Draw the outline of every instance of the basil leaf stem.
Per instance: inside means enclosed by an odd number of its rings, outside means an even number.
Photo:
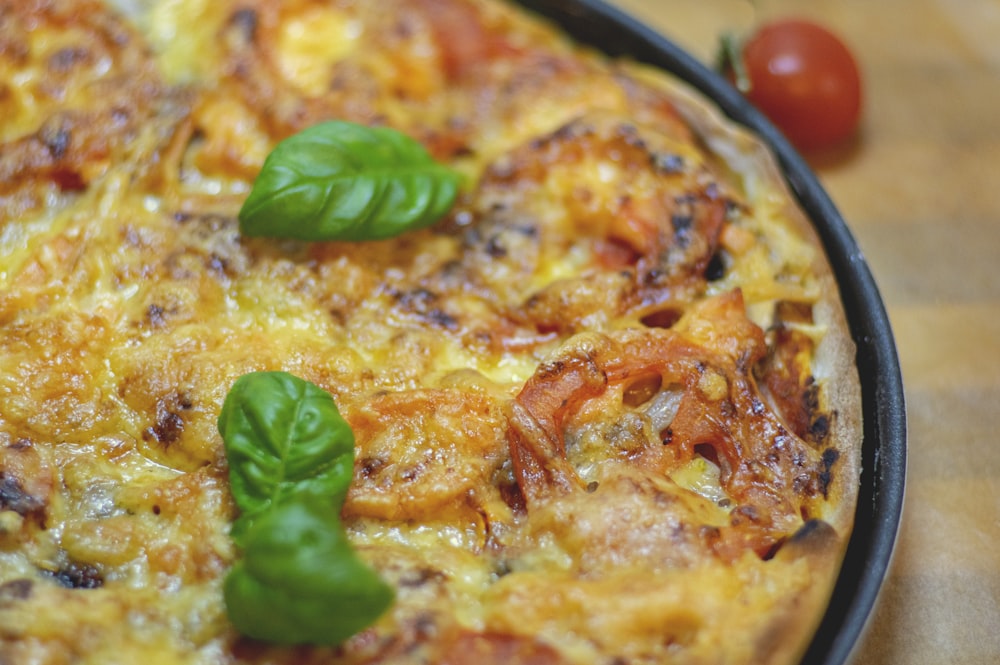
[[[721,35],[716,60],[716,70],[725,75],[731,75],[733,84],[742,93],[747,93],[751,88],[751,82],[743,55],[743,40],[734,34],[728,32]]]
[[[240,376],[229,391],[217,422],[225,445],[233,497],[241,512],[230,533],[243,554],[224,579],[224,594],[230,621],[242,634],[278,644],[337,644],[375,621],[393,603],[394,591],[353,551],[339,516],[353,472],[354,436],[328,392],[286,372],[258,372]]]
[[[344,121],[329,121],[311,127],[280,142],[268,156],[239,214],[241,232],[247,236],[267,236],[310,241],[327,240],[357,241],[383,239],[428,226],[443,217],[454,203],[460,185],[460,174],[435,161],[420,143],[398,131],[387,127],[371,127]]]

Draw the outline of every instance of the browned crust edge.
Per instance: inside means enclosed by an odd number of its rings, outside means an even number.
[[[856,346],[851,335],[838,284],[817,231],[795,199],[772,151],[761,138],[725,117],[717,106],[684,83],[646,66],[628,62],[627,67],[631,74],[665,92],[708,149],[739,172],[756,174],[760,179],[759,186],[778,195],[785,204],[783,212],[797,234],[816,249],[811,267],[819,287],[819,296],[813,310],[815,322],[826,330],[815,351],[812,370],[822,389],[824,411],[833,415],[828,443],[840,453],[828,501],[830,509],[822,518],[832,527],[810,535],[792,547],[783,548],[780,560],[804,555],[808,559],[812,583],[808,591],[775,616],[767,642],[757,645],[758,663],[796,663],[806,649],[826,610],[851,536],[860,487],[863,435],[861,384],[856,361]]]

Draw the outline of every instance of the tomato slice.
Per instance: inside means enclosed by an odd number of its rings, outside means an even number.
[[[584,425],[593,429],[595,414],[601,414],[609,435],[596,438],[616,446],[614,432],[626,427],[629,406],[640,401],[653,405],[659,391],[678,392],[674,416],[639,435],[616,458],[620,473],[632,478],[664,478],[698,454],[720,468],[720,483],[733,505],[730,524],[715,530],[716,538],[686,544],[705,547],[724,558],[733,558],[750,548],[762,556],[802,524],[802,508],[821,498],[824,467],[819,453],[788,429],[762,399],[752,375],[753,368],[766,352],[763,332],[746,317],[741,294],[737,290],[697,305],[672,329],[621,330],[607,335],[580,336],[547,362],[527,382],[508,411],[510,450],[515,473],[530,512],[561,503],[563,513],[580,503],[578,496],[591,490],[567,456],[567,433],[575,440]],[[604,500],[614,501],[621,484],[610,480],[602,490]],[[637,487],[644,483],[632,479],[622,486]],[[661,488],[647,495],[665,494]]]

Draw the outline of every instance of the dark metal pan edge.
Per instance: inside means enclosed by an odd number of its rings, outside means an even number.
[[[599,0],[518,0],[519,4],[551,20],[579,42],[612,56],[624,56],[667,70],[715,102],[726,115],[761,136],[774,152],[789,186],[816,229],[824,245],[840,287],[841,295],[857,350],[857,365],[862,383],[864,427],[863,470],[854,530],[828,609],[802,661],[810,665],[843,665],[849,661],[866,628],[891,562],[901,518],[906,473],[906,418],[902,378],[890,322],[875,281],[860,249],[847,224],[807,163],[776,128],[725,80],[661,34],[630,15]]]

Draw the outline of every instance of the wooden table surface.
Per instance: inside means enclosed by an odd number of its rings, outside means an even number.
[[[1000,0],[612,0],[659,29],[702,60],[710,62],[721,30],[745,30],[766,19],[783,16],[808,16],[832,28],[851,46],[863,71],[866,97],[861,133],[857,144],[839,154],[810,161],[850,226],[874,273],[894,328],[907,399],[909,459],[904,514],[892,569],[855,660],[856,665],[946,665],[1000,663]]]

